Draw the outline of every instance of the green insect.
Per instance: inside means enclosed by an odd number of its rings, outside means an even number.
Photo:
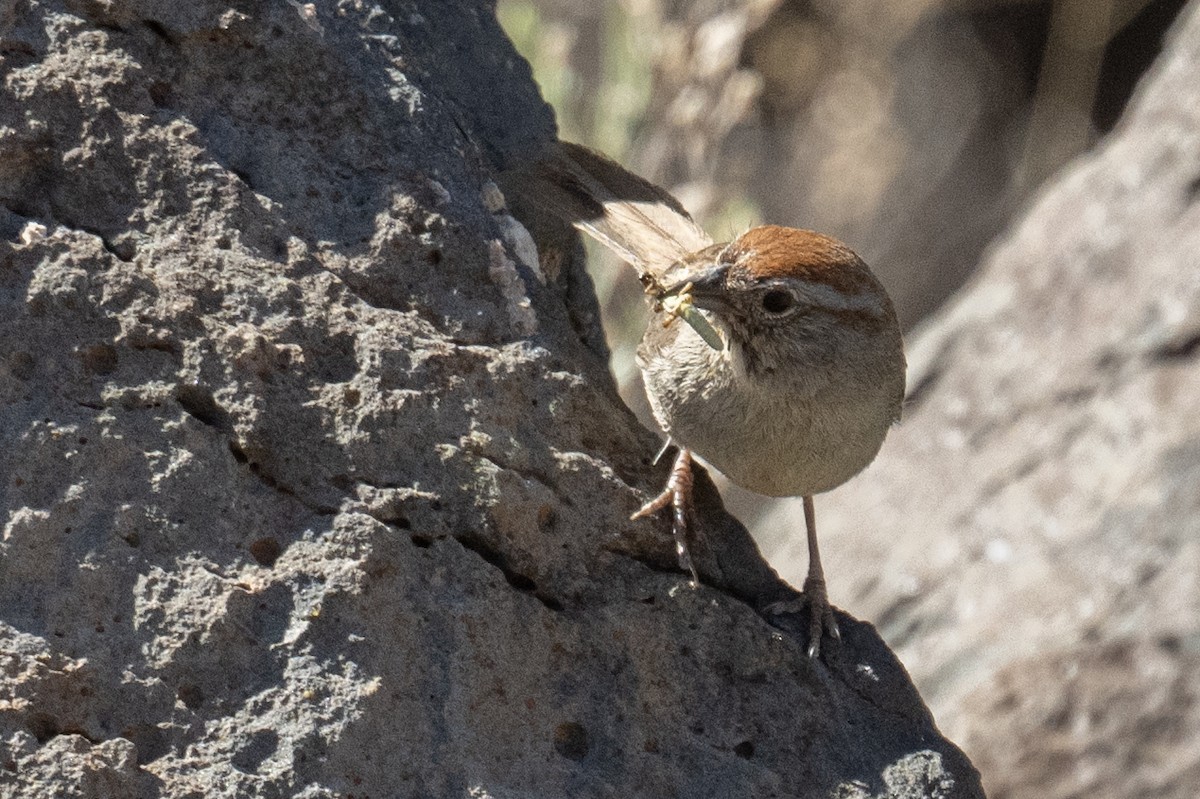
[[[666,315],[664,326],[671,324],[676,318],[681,318],[692,327],[699,336],[713,349],[719,351],[725,348],[725,342],[720,334],[700,311],[693,306],[692,283],[687,283],[677,293],[660,297],[659,301]]]

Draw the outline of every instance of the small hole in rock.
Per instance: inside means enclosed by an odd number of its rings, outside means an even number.
[[[279,542],[273,537],[265,537],[252,542],[249,546],[249,551],[252,556],[259,564],[267,567],[271,567],[276,563],[282,552],[282,548]]]
[[[572,760],[580,760],[587,755],[589,745],[587,732],[583,726],[575,722],[563,722],[556,727],[554,733],[554,748],[562,756]]]
[[[88,348],[81,355],[83,367],[89,373],[97,375],[107,375],[116,370],[118,363],[117,349],[108,344],[99,344]]]
[[[23,381],[27,381],[34,376],[36,369],[36,362],[32,355],[27,352],[21,351],[12,354],[9,358],[9,368],[14,377]]]
[[[56,718],[46,713],[34,713],[27,718],[25,725],[29,732],[36,738],[39,743],[44,743],[59,734],[60,726]]]
[[[171,85],[165,81],[157,81],[150,84],[147,90],[151,100],[154,105],[161,108],[169,105],[171,90]]]
[[[203,386],[192,384],[185,384],[178,387],[175,393],[177,401],[183,410],[207,426],[222,426],[227,420],[227,413],[217,403],[211,391]]]
[[[183,683],[177,689],[177,697],[187,708],[194,710],[200,707],[203,703],[205,699],[205,694],[198,686],[188,683]]]

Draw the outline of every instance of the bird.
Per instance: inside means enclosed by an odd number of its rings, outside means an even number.
[[[840,640],[819,554],[813,496],[836,488],[871,464],[891,427],[899,421],[905,392],[905,360],[900,327],[889,294],[863,261],[844,242],[817,232],[770,224],[753,227],[728,242],[716,243],[671,194],[598,152],[571,142],[555,142],[539,158],[505,175],[505,191],[588,234],[636,270],[650,300],[651,315],[636,354],[653,414],[677,452],[666,488],[632,515],[639,519],[670,508],[678,558],[695,586],[700,581],[686,540],[692,515],[692,459],[695,454],[743,489],[769,497],[802,497],[809,561],[803,592],[810,613],[808,655],[819,656],[823,634]]]

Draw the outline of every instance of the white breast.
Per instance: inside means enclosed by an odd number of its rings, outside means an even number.
[[[842,375],[814,369],[810,379],[789,380],[783,390],[778,382],[763,384],[750,379],[739,369],[737,348],[718,352],[707,346],[688,326],[681,324],[672,346],[653,351],[643,348],[641,361],[649,399],[659,422],[677,444],[687,447],[743,488],[768,496],[801,496],[825,492],[845,482],[872,461],[897,414],[898,394],[894,376],[881,375],[882,379],[871,381],[841,379]]]

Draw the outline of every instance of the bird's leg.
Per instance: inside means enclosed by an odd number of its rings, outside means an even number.
[[[646,517],[671,505],[673,513],[672,525],[679,565],[690,573],[692,586],[698,586],[699,578],[688,547],[687,538],[689,519],[693,514],[692,501],[693,476],[691,466],[692,462],[690,450],[684,447],[679,449],[665,489],[656,497],[644,505],[632,515],[631,520]]]
[[[811,659],[819,656],[822,635],[826,630],[835,641],[840,641],[840,632],[830,605],[818,547],[813,499],[811,495],[803,497],[803,505],[807,534],[809,561],[808,571],[803,587],[803,592],[808,601],[810,617],[808,654]]]

